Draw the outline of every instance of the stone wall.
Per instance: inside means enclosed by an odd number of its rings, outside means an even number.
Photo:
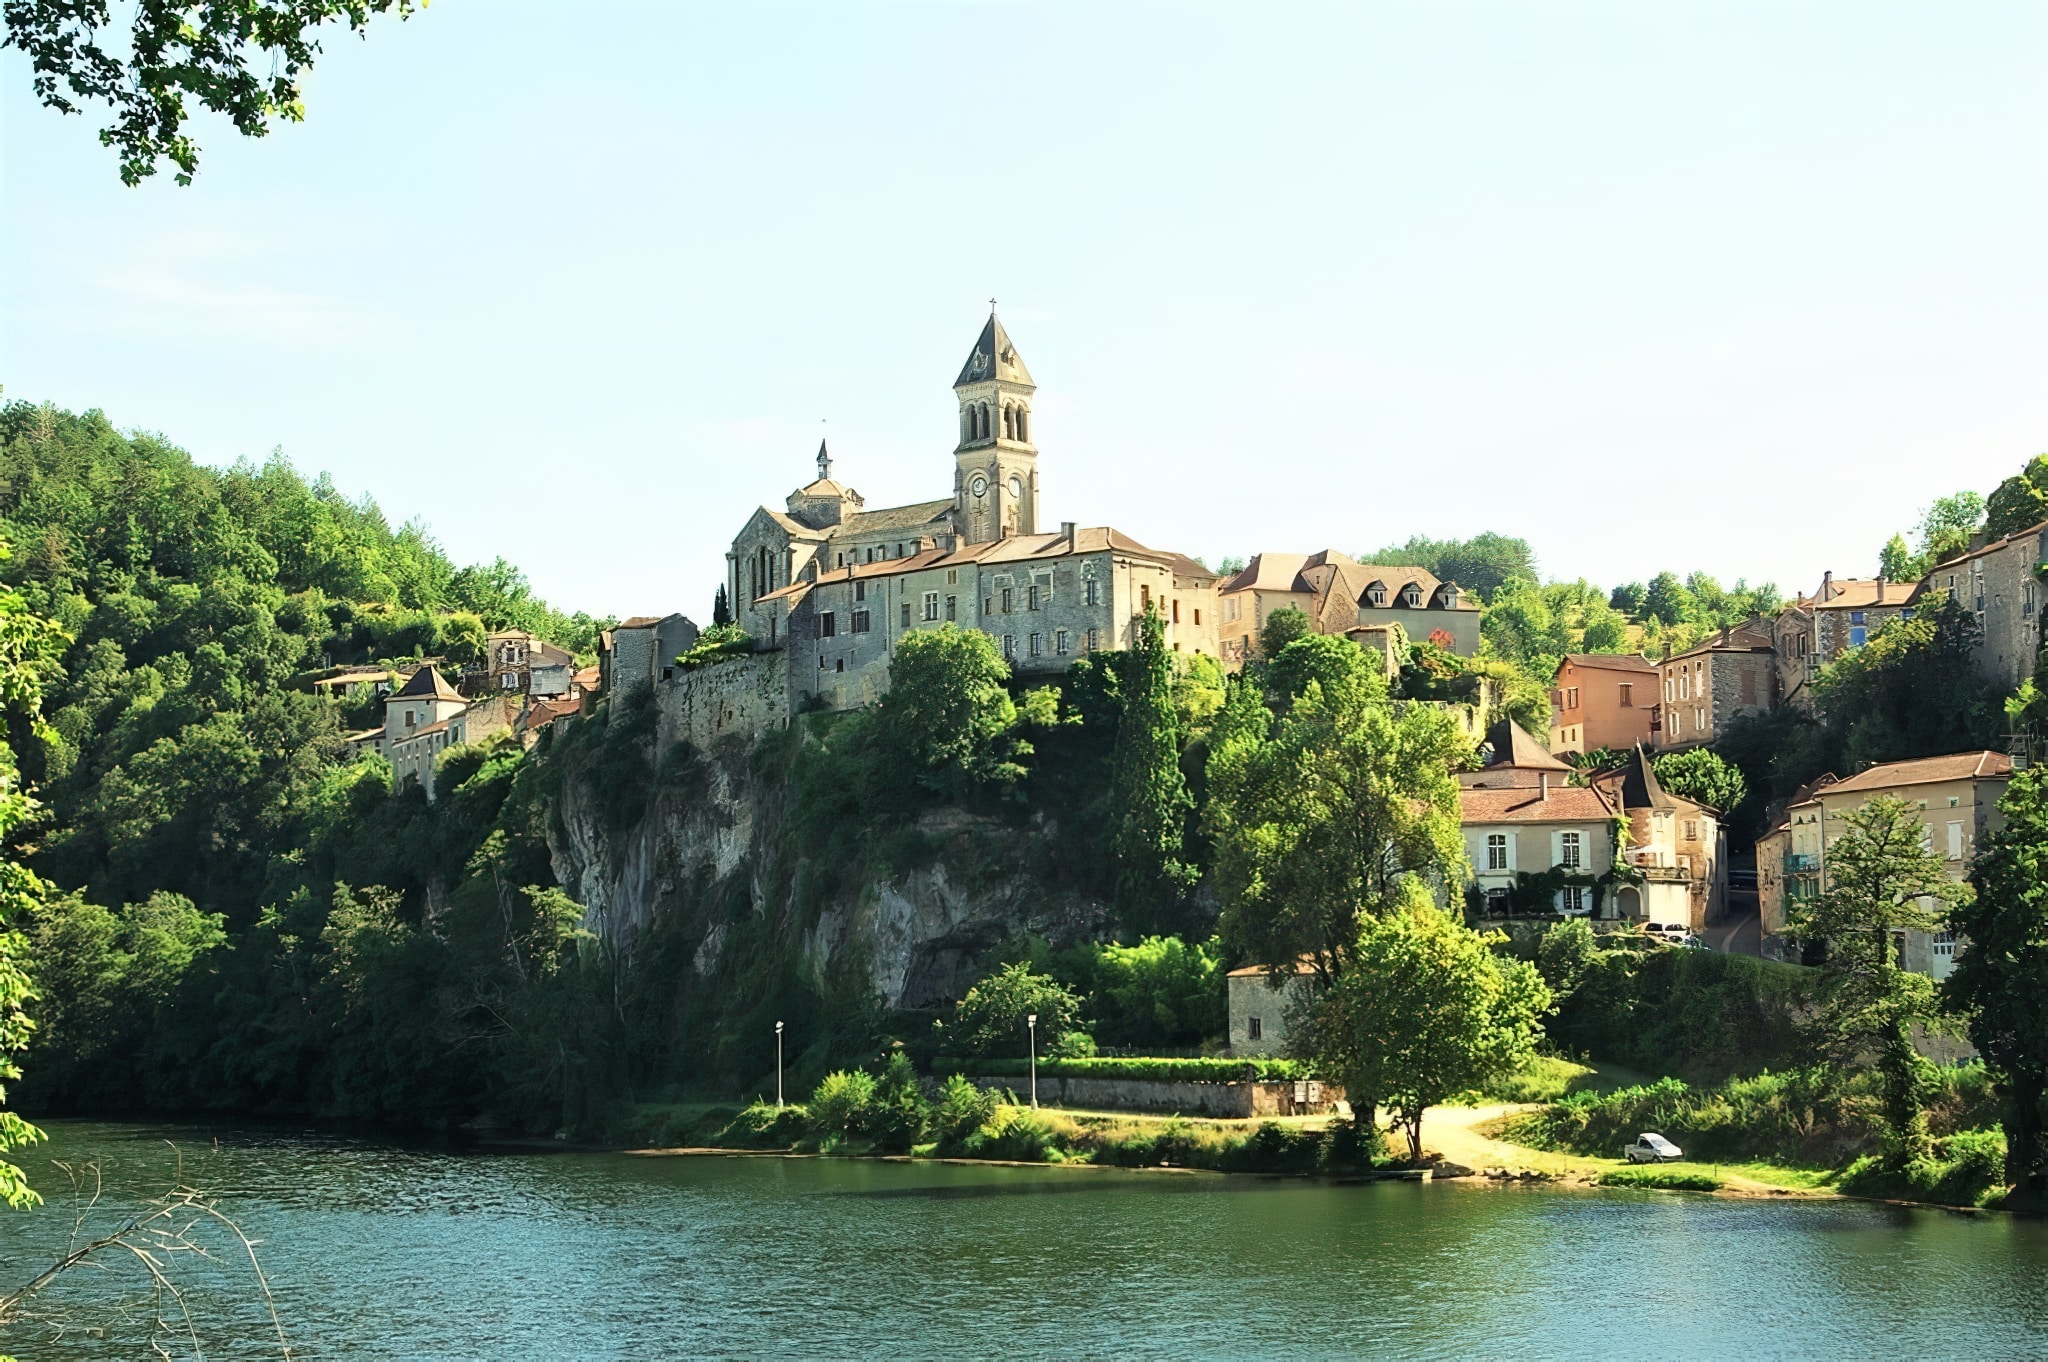
[[[657,684],[659,751],[684,741],[701,750],[709,747],[718,739],[734,734],[749,740],[767,729],[786,725],[790,712],[783,652],[760,652],[690,671],[679,671],[672,680]]]
[[[1215,1083],[1049,1076],[1041,1074],[1036,1082],[1040,1106],[1059,1106],[1083,1109],[1171,1113],[1229,1119],[1334,1113],[1344,1091],[1332,1084],[1277,1081]],[[1030,1079],[1026,1077],[973,1078],[981,1089],[1012,1092],[1022,1101],[1029,1101]]]

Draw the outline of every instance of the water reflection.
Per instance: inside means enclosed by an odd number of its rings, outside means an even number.
[[[453,1152],[283,1131],[208,1131],[61,1124],[30,1167],[45,1190],[55,1185],[42,1156],[100,1162],[112,1187],[145,1192],[169,1180],[178,1144],[188,1181],[217,1190],[258,1238],[292,1336],[305,1357],[406,1358],[1031,1355],[1144,1357],[1393,1354],[1425,1357],[2042,1352],[2048,1314],[2048,1243],[2039,1224],[1858,1205],[1729,1202],[1663,1194],[1391,1183],[1360,1186],[1103,1170],[765,1159]],[[200,1275],[195,1296],[210,1356],[264,1357],[261,1311],[230,1274]],[[57,1208],[0,1220],[0,1261],[7,1281],[26,1277],[63,1237],[67,1218]],[[135,1356],[133,1333],[117,1340],[8,1338],[22,1356]],[[82,1314],[105,1284],[83,1281]]]

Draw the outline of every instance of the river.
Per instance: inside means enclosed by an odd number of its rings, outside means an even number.
[[[113,1205],[165,1186],[182,1160],[185,1180],[212,1191],[255,1239],[296,1357],[377,1359],[626,1359],[796,1356],[853,1358],[1478,1356],[2039,1355],[2048,1352],[2048,1229],[2034,1222],[1840,1202],[1730,1201],[1680,1194],[1447,1184],[1348,1185],[1208,1175],[745,1157],[649,1157],[561,1152],[462,1153],[281,1133],[172,1128],[61,1122],[22,1160],[51,1203],[39,1212],[0,1216],[0,1265],[11,1288],[60,1250],[74,1216],[55,1160],[99,1169]],[[143,1356],[142,1279],[116,1263],[108,1273],[73,1272],[48,1294],[49,1319],[15,1327],[0,1345],[25,1359]],[[180,1265],[208,1358],[278,1356],[254,1281],[229,1255]]]

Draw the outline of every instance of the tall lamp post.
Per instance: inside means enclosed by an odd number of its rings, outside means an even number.
[[[784,1105],[783,1076],[783,1040],[784,1022],[778,1021],[774,1026],[777,1055],[777,1106],[780,1110]]]
[[[1035,1033],[1036,1013],[1027,1014],[1027,1027],[1030,1049],[1030,1083],[1031,1105],[1035,1110],[1039,1105],[1036,1084],[1035,1047]]]

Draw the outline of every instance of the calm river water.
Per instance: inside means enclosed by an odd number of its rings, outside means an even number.
[[[1211,1176],[753,1158],[449,1153],[295,1135],[181,1129],[54,1122],[51,1142],[25,1160],[49,1207],[0,1219],[0,1267],[10,1288],[59,1251],[73,1218],[54,1159],[98,1165],[111,1192],[143,1194],[170,1181],[177,1142],[188,1182],[216,1191],[255,1238],[298,1357],[375,1359],[624,1359],[799,1356],[839,1358],[1305,1356],[1525,1357],[2020,1356],[2048,1354],[2048,1231],[2036,1223],[1842,1203],[1730,1202],[1674,1194],[1503,1189],[1464,1184],[1347,1186]],[[59,1318],[0,1339],[23,1359],[143,1355],[140,1280],[119,1269],[72,1275],[50,1294]],[[277,1356],[253,1285],[228,1259],[184,1267],[208,1358]]]

